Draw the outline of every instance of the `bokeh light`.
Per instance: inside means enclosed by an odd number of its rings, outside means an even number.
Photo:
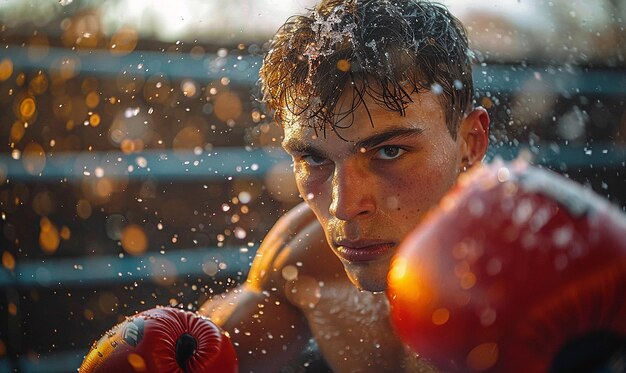
[[[49,216],[55,212],[57,207],[56,196],[51,192],[47,190],[44,190],[37,193],[33,198],[32,207],[35,213],[42,217]]]
[[[111,54],[119,56],[121,55],[125,55],[131,52],[136,48],[138,40],[138,36],[137,32],[134,28],[127,26],[123,26],[113,35],[109,43],[109,47]]]
[[[12,60],[8,58],[3,58],[5,59],[0,60],[0,81],[5,81],[11,77],[13,73],[13,64]]]
[[[288,203],[294,203],[300,200],[299,194],[293,173],[291,173],[291,167],[289,162],[280,162],[272,166],[265,178],[267,189],[271,196],[277,200]]]
[[[10,134],[10,138],[12,142],[18,142],[22,139],[26,132],[25,124],[21,121],[15,121],[11,127]]]
[[[148,246],[148,239],[146,234],[144,230],[141,226],[134,224],[130,224],[122,230],[120,239],[123,248],[126,253],[133,255],[138,255],[143,254],[147,250]]]
[[[236,94],[232,92],[227,91],[219,94],[216,96],[214,104],[214,112],[217,118],[224,122],[228,122],[230,120],[236,121],[241,116],[243,107],[241,101],[240,97]]]
[[[143,358],[139,355],[135,353],[129,353],[127,357],[128,362],[135,372],[145,372],[147,369],[146,364]]]
[[[56,252],[59,247],[60,243],[60,235],[57,226],[53,223],[46,217],[42,217],[40,221],[40,226],[39,243],[41,248],[44,253],[48,254],[52,254]]]
[[[101,33],[101,19],[94,11],[86,10],[75,15],[62,24],[63,30],[62,40],[65,46],[69,48],[87,49],[91,49],[98,46]]]
[[[2,256],[2,266],[6,269],[12,272],[15,268],[16,262],[15,258],[11,253],[7,251],[3,251]]]
[[[30,92],[35,93],[33,94],[39,95],[43,94],[47,89],[49,85],[49,81],[47,75],[41,71],[38,71],[34,77],[30,80],[29,84],[29,88]]]
[[[83,219],[87,219],[91,216],[92,212],[92,208],[90,203],[88,200],[82,199],[77,202],[76,211],[77,215],[81,218]]]
[[[44,150],[40,144],[34,143],[27,144],[22,153],[22,162],[26,171],[32,175],[36,175],[40,174],[43,170],[46,164],[46,155]]]
[[[189,150],[200,147],[203,147],[205,143],[205,140],[201,130],[193,126],[189,126],[180,130],[176,135],[173,140],[172,145],[173,149],[181,150],[185,149]]]
[[[95,91],[91,91],[86,95],[85,99],[85,103],[88,108],[93,109],[97,107],[100,101],[100,99],[99,94]]]

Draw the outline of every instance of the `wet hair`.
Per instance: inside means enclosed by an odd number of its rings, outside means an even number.
[[[295,117],[325,133],[329,124],[334,131],[354,124],[354,111],[361,105],[369,112],[364,100],[367,96],[377,104],[404,115],[413,93],[431,91],[437,94],[444,111],[448,128],[452,137],[456,138],[457,127],[463,117],[473,106],[473,86],[471,69],[472,57],[463,25],[443,5],[419,0],[323,0],[306,15],[293,16],[282,25],[273,38],[260,71],[260,81],[264,101],[282,126]],[[347,87],[351,87],[352,95],[348,105],[336,105]],[[351,117],[340,124],[336,122]]]

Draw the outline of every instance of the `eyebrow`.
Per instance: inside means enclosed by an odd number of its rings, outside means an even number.
[[[354,145],[354,149],[368,149],[388,141],[393,140],[412,137],[421,135],[424,131],[424,128],[397,128],[388,130],[368,137],[358,141]],[[299,139],[292,138],[282,143],[283,148],[290,154],[307,154],[320,157],[325,157],[325,152],[315,147],[305,143]]]
[[[390,140],[395,140],[399,139],[412,137],[419,136],[424,132],[424,128],[400,128],[392,129],[370,136],[355,143],[355,149],[368,149],[376,146]]]
[[[307,154],[320,157],[324,157],[325,153],[321,150],[313,146],[309,145],[305,143],[299,139],[292,138],[286,141],[283,141],[282,146],[288,154]]]

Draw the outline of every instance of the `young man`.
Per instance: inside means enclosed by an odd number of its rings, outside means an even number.
[[[245,284],[205,303],[200,311],[229,332],[238,350],[241,372],[278,372],[300,354],[310,338],[314,338],[325,360],[334,372],[392,372],[428,370],[428,366],[404,348],[391,329],[385,289],[390,260],[404,238],[454,184],[458,174],[482,159],[487,149],[489,118],[484,108],[474,108],[470,52],[462,25],[442,6],[420,1],[354,0],[324,0],[306,16],[292,17],[278,30],[260,73],[266,101],[284,130],[283,148],[292,156],[298,190],[305,201],[280,219],[261,244]]]

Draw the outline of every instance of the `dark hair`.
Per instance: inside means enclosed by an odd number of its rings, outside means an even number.
[[[456,139],[457,127],[464,114],[472,107],[473,86],[471,68],[472,56],[463,26],[443,5],[420,0],[322,0],[320,4],[306,15],[294,16],[288,19],[275,34],[260,71],[260,79],[264,100],[278,122],[283,124],[286,114],[305,117],[316,129],[326,131],[326,123],[337,129],[337,121],[352,115],[367,95],[377,103],[403,115],[413,93],[431,90],[439,95],[451,136]],[[352,87],[352,102],[348,110],[338,112],[337,103],[345,88],[350,82]]]

